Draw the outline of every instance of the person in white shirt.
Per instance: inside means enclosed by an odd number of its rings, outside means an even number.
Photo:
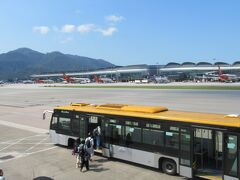
[[[86,150],[90,155],[90,162],[92,159],[91,158],[94,154],[94,141],[91,135],[91,133],[88,133],[88,137],[85,139],[85,143],[87,148]]]

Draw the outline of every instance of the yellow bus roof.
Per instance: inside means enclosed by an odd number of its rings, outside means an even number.
[[[137,105],[117,104],[109,104],[95,105],[83,103],[76,103],[65,106],[59,106],[54,109],[57,110],[66,110],[84,112],[102,114],[117,115],[124,116],[137,117],[155,119],[173,121],[202,124],[211,125],[223,126],[232,127],[240,127],[240,115],[230,115],[218,114],[194,112],[180,111],[173,110],[169,110],[165,107],[161,106],[141,106]]]

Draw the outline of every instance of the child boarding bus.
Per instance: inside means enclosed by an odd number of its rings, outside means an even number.
[[[54,108],[51,120],[50,129],[50,136],[52,141],[57,144],[68,146],[72,146],[76,138],[86,139],[88,132],[92,132],[97,126],[101,126],[101,148],[103,156],[116,158],[141,164],[159,169],[163,172],[170,175],[178,174],[187,178],[201,177],[206,179],[223,180],[240,180],[240,116],[235,114],[231,115],[216,114],[192,112],[169,110],[165,107],[159,106],[145,106],[121,104],[111,104],[95,105],[79,103]]]

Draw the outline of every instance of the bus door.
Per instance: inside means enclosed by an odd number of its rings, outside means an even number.
[[[75,136],[80,138],[81,140],[86,138],[87,136],[87,117],[81,114],[75,113],[73,114],[72,123],[72,132],[74,135]]]
[[[111,157],[112,155],[112,151],[110,149],[110,143],[111,139],[110,141],[109,128],[109,119],[107,118],[102,118],[101,123],[101,138],[102,155],[106,157]]]
[[[194,131],[193,150],[194,154],[193,159],[193,166],[194,174],[195,176],[207,179],[217,179],[221,180],[223,176],[223,166],[222,168],[223,162],[222,164],[223,158],[223,132],[221,131],[211,129],[199,128],[195,128]]]
[[[240,155],[238,151],[239,151],[239,135],[234,133],[226,133],[224,136],[224,180],[239,180],[239,155]]]
[[[87,127],[88,133],[91,133],[92,134],[94,129],[98,127],[98,126],[101,127],[101,121],[102,117],[100,116],[92,115],[88,115],[88,129]]]
[[[96,146],[97,140],[94,133],[94,129],[96,129],[99,125],[100,129],[101,132],[101,122],[103,118],[103,116],[97,115],[88,115],[88,120],[87,131],[87,135],[89,132],[92,136],[93,134],[94,146],[95,150],[96,148]],[[103,145],[101,144],[102,140],[100,138],[100,147]],[[101,134],[100,137],[101,138],[102,138]]]
[[[180,170],[180,175],[190,178],[192,178],[192,166],[191,168],[192,160],[192,140],[193,134],[191,130],[187,128],[180,128],[180,154],[179,158]]]

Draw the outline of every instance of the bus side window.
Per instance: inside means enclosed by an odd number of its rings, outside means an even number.
[[[143,143],[153,145],[160,146],[164,146],[164,131],[163,131],[152,129],[143,128]]]
[[[58,117],[54,116],[53,115],[51,122],[51,129],[52,129],[56,130],[57,128],[57,122],[58,124],[57,120],[58,122]]]
[[[102,129],[101,129],[104,140],[105,141],[108,143],[115,144],[122,144],[123,142],[123,127],[119,122],[119,120],[110,118],[112,119],[104,119],[102,126]]]
[[[167,131],[165,132],[166,144],[165,143],[166,147],[174,149],[179,149],[179,134],[178,130],[179,131],[178,127],[176,127],[170,126],[169,131]]]
[[[152,123],[146,123],[144,126],[143,130],[142,128],[143,134],[142,133],[143,138],[143,142],[144,144],[148,144],[156,146],[164,146],[164,131],[161,131],[161,126],[160,124]]]
[[[141,128],[135,127],[125,126],[125,134],[126,144],[128,145],[134,142],[138,142],[141,143]]]
[[[112,144],[120,144],[122,140],[122,127],[121,125],[113,124],[108,124],[108,128],[109,134],[108,134]]]

